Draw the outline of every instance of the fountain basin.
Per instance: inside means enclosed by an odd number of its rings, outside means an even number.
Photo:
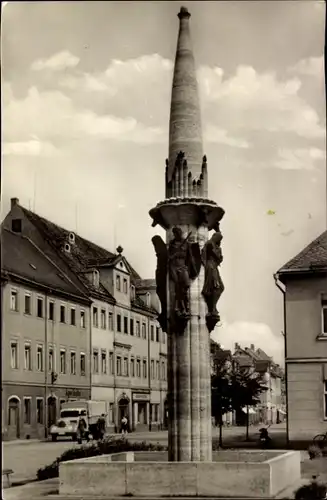
[[[225,450],[213,453],[213,462],[168,462],[168,452],[130,452],[104,455],[60,463],[59,471],[59,496],[86,498],[90,497],[113,498],[130,496],[139,497],[235,497],[274,498],[283,491],[299,481],[301,476],[300,465],[300,452],[292,451]]]

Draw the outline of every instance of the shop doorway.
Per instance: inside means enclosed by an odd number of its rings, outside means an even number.
[[[57,417],[57,401],[55,397],[51,396],[49,396],[47,401],[48,409],[48,427],[50,430],[50,427],[56,423]]]
[[[16,397],[11,397],[8,402],[8,434],[17,438],[18,440],[20,437],[20,402],[18,398]]]
[[[118,405],[118,426],[119,432],[121,429],[121,422],[124,416],[125,418],[126,416],[128,423],[128,429],[130,432],[130,423],[129,406],[130,400],[124,397],[119,400]]]

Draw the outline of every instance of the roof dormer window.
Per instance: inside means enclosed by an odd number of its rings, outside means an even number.
[[[147,307],[150,307],[151,303],[151,297],[149,292],[147,292],[146,297],[146,303]]]
[[[12,219],[11,224],[12,231],[16,233],[21,233],[22,231],[22,219]]]
[[[98,288],[99,286],[99,272],[98,270],[94,270],[92,276],[93,281],[93,285]]]
[[[131,285],[130,290],[131,296],[131,300],[135,300],[135,286],[133,285]]]
[[[70,253],[71,247],[69,243],[65,243],[64,248],[65,252]]]
[[[70,234],[69,232],[69,238],[68,236],[70,243],[75,243],[75,234],[71,232]]]

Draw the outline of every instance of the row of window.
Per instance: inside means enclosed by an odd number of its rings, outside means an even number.
[[[148,362],[147,358],[137,358],[125,356],[118,355],[117,353],[115,357],[114,352],[110,352],[107,358],[107,351],[94,349],[93,352],[93,365],[92,369],[94,374],[105,374],[129,377],[135,377],[147,379],[148,377]],[[167,380],[167,368],[165,360],[152,360],[150,362],[150,377],[154,380]]]
[[[51,321],[55,321],[56,313],[55,302],[51,300],[48,301],[48,312],[45,311],[45,302],[44,297],[37,296],[35,305],[33,308],[32,295],[28,292],[24,292],[24,297],[23,310],[25,315],[32,315],[35,308],[37,318],[44,318],[47,313],[47,318]],[[59,319],[60,323],[68,323],[73,326],[76,326],[77,322],[77,316],[75,307],[68,308],[65,304],[60,304],[59,311]],[[10,299],[10,307],[12,311],[19,312],[19,295],[18,290],[12,288]],[[81,329],[86,327],[86,315],[85,310],[81,309],[79,321]]]
[[[70,350],[68,354],[66,348],[60,348],[60,374],[80,375],[85,376],[86,374],[86,355],[82,351],[79,356],[79,370],[77,370],[77,354],[75,350]],[[44,372],[45,369],[44,348],[43,344],[36,344],[35,362],[35,366],[33,362],[32,347],[31,343],[27,342],[24,345],[24,370],[29,371],[33,371],[33,364],[37,372]],[[11,341],[10,347],[11,351],[11,369],[19,369],[19,348],[18,341]],[[55,348],[52,346],[48,346],[48,365],[47,367],[49,372],[56,372],[55,361]],[[69,367],[68,364],[68,359],[69,361]]]
[[[128,317],[124,316],[123,319],[120,314],[117,314],[116,319],[117,332],[127,334],[138,337],[142,337],[143,339],[147,339],[147,330],[145,321],[142,324],[142,331],[141,329],[141,325],[140,321],[136,320],[135,323],[135,330],[134,327],[134,320],[132,317],[128,322]],[[160,336],[162,343],[165,343],[165,333],[161,331],[159,327],[155,329],[154,325],[150,325],[150,340],[153,341],[160,342]]]
[[[123,316],[117,313],[116,322],[117,332],[133,335],[146,340],[147,336],[146,323],[142,322],[142,333],[141,330],[141,322],[136,319],[134,328],[134,319]],[[100,309],[100,316],[98,307],[93,306],[93,326],[97,328],[107,329],[107,325],[110,331],[114,331],[114,322],[113,313],[109,312],[107,317],[106,309]],[[60,323],[76,326],[77,322],[76,308],[72,307],[68,308],[65,304],[60,304],[59,309],[59,319]],[[37,297],[35,306],[36,310],[36,316],[43,319],[45,315],[45,302],[43,297]],[[24,292],[24,314],[28,315],[32,315],[32,295],[28,292]],[[19,312],[19,303],[18,290],[12,288],[10,306],[12,311]],[[51,321],[55,321],[56,313],[54,301],[49,300],[48,305],[47,318]],[[150,335],[151,341],[160,342],[160,329],[151,325],[150,330]],[[81,328],[86,328],[86,312],[82,308],[80,311],[79,323]],[[165,334],[161,331],[162,342],[165,343]]]
[[[132,357],[116,355],[112,352],[107,355],[107,351],[94,349],[93,352],[93,374],[106,374],[130,377],[128,376],[148,379],[148,372],[147,359],[134,358]],[[82,351],[79,355],[79,369],[77,369],[78,360],[76,350],[71,350],[67,353],[66,348],[60,348],[59,371],[60,374],[80,375],[85,377],[86,371],[86,355]],[[150,360],[150,375],[152,380],[166,380],[166,361]],[[24,348],[24,370],[29,371],[33,371],[33,359],[31,343],[25,341]],[[45,368],[44,363],[44,348],[43,344],[36,344],[35,367],[37,372],[44,372]],[[19,369],[19,350],[18,341],[11,341],[11,369]],[[55,349],[51,344],[48,348],[48,363],[47,368],[49,372],[56,372],[56,362]]]
[[[130,335],[145,339],[147,339],[147,332],[146,323],[142,321],[142,328],[141,326],[141,322],[132,318],[129,319],[127,316],[123,316],[120,314],[116,314],[116,329],[118,333],[130,334]],[[105,309],[100,309],[100,322],[99,319],[99,310],[97,306],[93,306],[92,312],[93,322],[94,327],[103,329],[107,329],[107,317]],[[165,343],[165,336],[164,332],[161,332],[159,326],[155,329],[154,325],[150,325],[150,337],[151,341],[160,342],[160,336],[162,343]],[[113,312],[108,312],[108,330],[114,330]]]

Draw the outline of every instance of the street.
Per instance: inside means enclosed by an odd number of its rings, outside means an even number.
[[[69,440],[66,441],[50,442],[30,441],[21,441],[3,442],[3,468],[8,468],[13,470],[12,483],[23,482],[35,479],[37,470],[42,467],[51,463],[65,451],[73,447],[81,447],[76,443]],[[133,442],[138,441],[144,441],[166,445],[168,440],[168,435],[167,431],[162,431],[158,432],[152,432],[132,433],[127,436],[128,440]],[[223,429],[223,435],[224,439],[239,438],[245,438],[245,428],[241,427],[227,427]],[[284,426],[281,425],[270,428],[268,432],[284,431]],[[254,438],[259,429],[255,427],[250,427],[250,435]],[[213,428],[213,437],[218,437],[218,428]],[[113,435],[118,438],[118,434]]]
[[[3,443],[3,468],[10,468],[14,470],[12,481],[13,485],[18,483],[32,481],[36,476],[37,469],[52,462],[65,451],[73,447],[81,447],[76,443],[69,441],[47,442],[35,441],[15,441]],[[58,489],[58,478],[46,481],[36,482],[10,488],[5,487],[4,496],[5,500],[33,500],[40,499],[49,494],[55,494]],[[306,451],[302,451],[301,454],[303,480],[307,481],[311,478],[313,474],[317,474],[322,481],[326,481],[326,465],[325,461],[310,461]],[[160,432],[152,432],[132,433],[127,436],[128,440],[133,442],[138,441],[145,441],[154,443],[167,444],[168,435],[166,431]],[[232,443],[239,440],[240,442],[244,441],[246,432],[245,428],[239,427],[223,428],[223,439],[225,444]],[[276,425],[269,428],[272,438],[283,435],[286,429],[284,425]],[[252,441],[257,438],[258,427],[250,427],[250,437]],[[213,429],[213,437],[217,439],[219,430],[216,428]],[[118,438],[117,433],[114,437]]]

